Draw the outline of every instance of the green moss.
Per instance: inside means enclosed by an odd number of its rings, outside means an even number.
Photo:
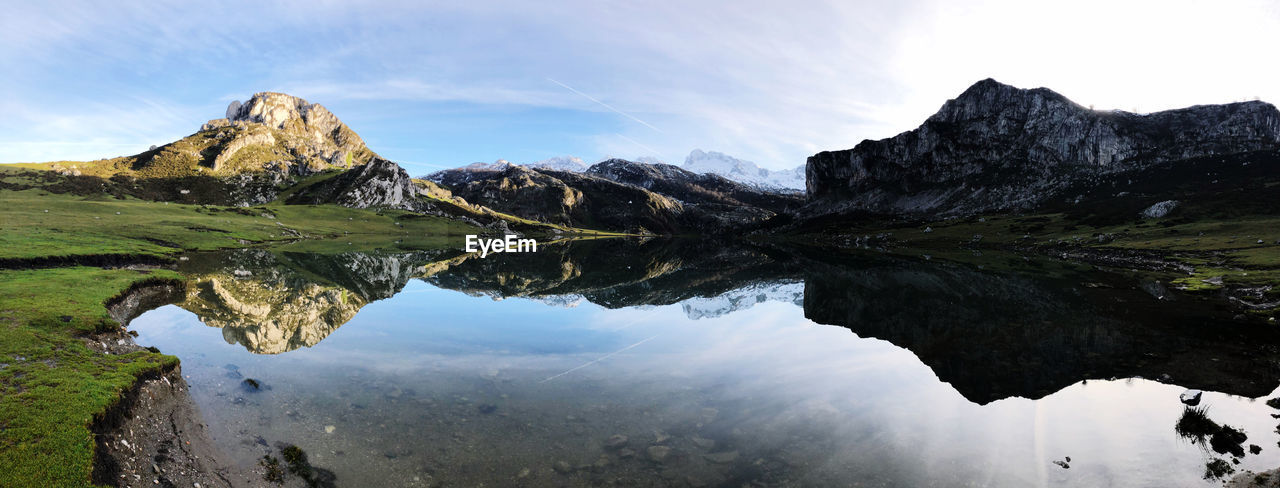
[[[0,451],[0,486],[86,486],[91,475],[94,443],[89,427],[95,418],[122,399],[123,393],[142,375],[160,373],[177,365],[175,357],[144,351],[121,355],[106,355],[89,349],[79,335],[111,324],[103,303],[140,280],[177,276],[167,271],[140,273],[129,269],[72,268],[0,271]]]

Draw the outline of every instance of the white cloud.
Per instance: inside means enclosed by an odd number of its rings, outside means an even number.
[[[913,127],[973,82],[988,76],[1023,87],[1048,86],[1085,105],[1146,111],[1255,98],[1280,102],[1280,64],[1269,62],[1270,49],[1280,44],[1280,15],[1273,4],[1247,1],[1204,3],[1169,1],[1018,2],[1013,0],[884,2],[591,2],[501,3],[476,5],[385,2],[375,5],[272,3],[193,4],[177,2],[118,6],[94,3],[26,4],[12,7],[0,22],[0,67],[16,75],[0,81],[0,89],[29,107],[52,107],[0,123],[1,131],[23,142],[101,137],[122,143],[192,131],[198,123],[221,113],[222,93],[284,90],[320,103],[386,102],[463,103],[610,114],[618,123],[581,136],[595,142],[595,156],[580,148],[563,148],[589,159],[608,153],[653,152],[662,159],[678,161],[693,147],[713,147],[773,169],[794,167],[815,151],[851,147],[864,138],[883,138]],[[91,101],[133,97],[160,100],[163,106],[191,105],[198,110],[166,114]],[[521,145],[496,132],[487,138],[488,152]],[[0,151],[0,160],[30,154],[12,146]],[[550,77],[601,102],[596,103],[548,81]],[[417,152],[410,157],[437,161],[438,155]],[[123,128],[102,126],[105,120],[116,120]]]

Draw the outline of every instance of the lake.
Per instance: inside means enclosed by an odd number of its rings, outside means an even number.
[[[473,256],[454,250],[375,250],[317,253],[285,248],[190,254],[178,268],[189,280],[186,297],[133,319],[138,343],[177,356],[216,443],[236,462],[253,466],[274,446],[294,443],[335,486],[1219,486],[1222,480],[1206,475],[1206,463],[1258,471],[1280,466],[1275,410],[1264,403],[1280,385],[1275,330],[1238,323],[1224,304],[1168,289],[1152,279],[1015,255],[979,257],[968,265],[932,256],[892,256],[872,249],[852,254],[708,241],[606,239],[541,245],[536,253]],[[1204,390],[1199,406],[1207,418],[1247,433],[1247,441],[1228,447],[1177,427],[1188,410],[1178,397],[1189,388]]]

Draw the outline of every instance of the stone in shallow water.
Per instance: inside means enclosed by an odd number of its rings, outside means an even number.
[[[690,439],[695,445],[703,449],[711,450],[716,444],[714,440],[701,437],[695,436]]]
[[[1202,391],[1198,390],[1187,390],[1180,395],[1180,401],[1184,404],[1190,406],[1195,406],[1200,403],[1202,395]]]
[[[646,451],[649,459],[656,462],[663,462],[669,455],[671,451],[671,447],[656,445],[649,447]]]
[[[604,444],[604,447],[611,449],[619,449],[625,446],[628,442],[628,437],[624,435],[619,434],[615,434],[607,439]]]
[[[252,378],[246,378],[240,383],[243,389],[248,392],[257,392],[261,390],[263,386],[260,382]]]
[[[713,463],[720,464],[728,464],[733,462],[738,458],[739,454],[736,450],[732,451],[728,451],[713,453],[711,453],[704,455],[705,459]]]

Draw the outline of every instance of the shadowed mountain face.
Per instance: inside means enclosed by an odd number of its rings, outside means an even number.
[[[948,102],[918,128],[887,139],[863,142],[851,149],[818,153],[808,159],[806,177],[812,212],[864,212],[935,217],[1033,208],[1047,201],[1076,196],[1065,189],[1114,181],[1132,181],[1131,177],[1119,173],[1139,171],[1150,166],[1196,158],[1280,149],[1280,111],[1268,103],[1256,102],[1198,106],[1143,115],[1117,111],[1095,111],[1076,104],[1049,89],[1020,89],[988,79],[979,82]]]
[[[181,268],[190,280],[180,306],[198,315],[208,325],[222,328],[225,339],[256,353],[274,354],[314,345],[353,317],[363,305],[398,294],[410,279],[418,278],[438,287],[497,299],[521,297],[561,306],[589,302],[608,308],[681,304],[690,318],[731,314],[770,299],[802,304],[804,317],[821,324],[845,327],[860,337],[884,340],[909,350],[967,399],[982,404],[1009,397],[1040,398],[1082,380],[1140,376],[1187,387],[1255,397],[1270,393],[1280,382],[1280,331],[1235,320],[1232,308],[1202,297],[1183,295],[1131,277],[1094,271],[1041,268],[1034,260],[1020,270],[995,272],[960,264],[874,255],[834,258],[822,252],[686,239],[599,239],[543,244],[536,253],[503,253],[485,258],[453,251],[417,252],[350,252],[331,255],[254,250],[196,255]]]

